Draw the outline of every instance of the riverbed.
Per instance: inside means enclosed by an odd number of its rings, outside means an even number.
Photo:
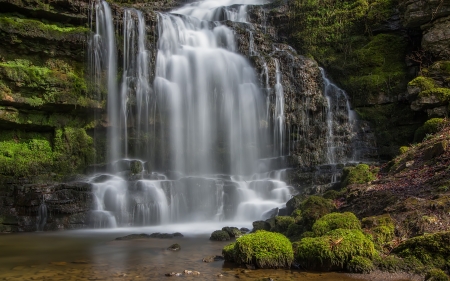
[[[303,280],[344,281],[360,280],[364,276],[368,281],[367,276],[351,275],[343,273],[317,273],[298,270],[253,270],[237,266],[228,262],[218,261],[208,263],[201,261],[205,257],[215,255],[221,255],[221,249],[230,242],[209,241],[209,234],[213,228],[218,226],[207,224],[191,224],[182,226],[178,225],[138,228],[125,228],[109,230],[77,230],[71,231],[4,234],[0,235],[0,280],[166,280],[178,279],[185,280],[256,280]],[[131,240],[115,240],[115,238],[136,233],[145,233],[164,232],[171,233],[180,231],[185,236],[167,239],[154,238]],[[166,248],[175,243],[180,244],[182,250],[174,252]],[[165,274],[171,272],[182,273],[181,276],[166,277]],[[198,271],[201,275],[184,274],[184,270]],[[402,278],[397,280],[411,280]]]

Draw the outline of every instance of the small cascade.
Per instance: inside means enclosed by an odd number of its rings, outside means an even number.
[[[283,156],[284,152],[284,147],[285,127],[284,104],[284,96],[283,87],[281,83],[281,73],[278,59],[274,59],[276,68],[276,73],[275,96],[275,104],[274,117],[273,117],[275,125],[274,128],[274,141],[275,155]]]
[[[345,91],[341,89],[331,82],[326,76],[324,71],[321,67],[320,69],[324,83],[324,94],[327,100],[328,107],[326,112],[327,134],[327,164],[345,163],[354,161],[358,161],[358,159],[354,159],[354,154],[355,148],[353,144],[356,135],[355,130],[356,113],[350,108],[349,99]]]
[[[46,207],[45,200],[44,196],[43,194],[41,204],[39,205],[37,214],[36,223],[36,231],[43,231],[45,226],[47,222],[48,212],[47,205]]]
[[[124,145],[124,157],[128,157],[128,117],[131,116],[134,120],[134,138],[137,142],[132,145],[139,148],[139,141],[149,129],[149,122],[143,122],[149,119],[149,103],[151,88],[149,84],[150,76],[150,54],[146,47],[146,41],[145,20],[142,13],[135,9],[124,9],[124,21],[123,32],[124,38],[128,39],[124,40],[123,53],[123,73],[121,91],[121,97],[120,126],[123,133]],[[135,106],[131,107],[128,100],[132,97],[134,97]],[[148,155],[148,150],[144,149],[144,155]],[[129,112],[132,110],[136,112]]]

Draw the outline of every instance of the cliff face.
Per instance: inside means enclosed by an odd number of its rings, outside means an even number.
[[[413,142],[416,130],[429,118],[446,116],[449,112],[442,107],[448,105],[445,100],[434,105],[420,106],[412,105],[418,96],[411,93],[408,83],[418,75],[432,78],[441,92],[448,88],[445,75],[439,74],[445,71],[445,66],[448,59],[448,3],[444,1],[350,1],[344,1],[328,4],[317,1],[304,1],[298,0],[290,3],[286,13],[279,13],[277,18],[282,19],[280,29],[289,41],[300,53],[310,55],[323,65],[337,83],[347,91],[351,98],[352,105],[362,118],[371,122],[376,133],[380,157],[388,159],[397,154],[399,146]],[[415,103],[421,103],[420,99]]]

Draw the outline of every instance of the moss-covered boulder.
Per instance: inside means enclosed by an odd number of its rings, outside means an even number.
[[[416,131],[414,136],[414,140],[415,142],[419,142],[423,140],[428,134],[433,134],[437,132],[445,126],[448,121],[446,119],[442,118],[431,118],[424,123],[423,126],[419,127]]]
[[[229,236],[228,232],[221,230],[217,230],[213,232],[210,237],[210,240],[217,241],[223,241],[230,240],[230,234]]]
[[[359,220],[353,213],[349,212],[343,213],[333,213],[327,214],[322,217],[316,221],[312,227],[312,232],[313,230],[315,236],[320,236],[324,235],[329,232],[336,229],[354,229],[361,230],[361,224]]]
[[[409,239],[394,250],[400,257],[407,258],[414,258],[425,264],[423,265],[431,266],[442,269],[450,268],[450,231],[445,232],[440,232],[416,237]]]
[[[338,269],[342,269],[346,268],[351,260],[357,256],[372,260],[376,252],[373,242],[359,230],[353,229],[335,229],[320,237],[310,237],[304,238],[298,242],[293,243],[296,261],[305,268],[310,269],[319,269],[323,270]]]
[[[375,178],[374,174],[370,171],[370,167],[366,164],[359,164],[355,167],[350,167],[344,168],[343,174],[342,185],[344,187],[351,184],[363,184],[371,181],[375,179]]]
[[[318,196],[310,196],[300,204],[299,208],[301,211],[301,220],[300,224],[304,225],[306,228],[310,229],[316,220],[329,213],[333,212],[336,208],[332,200],[323,198]]]
[[[293,217],[287,216],[278,216],[274,218],[274,226],[272,227],[270,231],[275,232],[281,233],[285,235],[287,234],[288,229],[291,224],[295,224],[295,220]]]
[[[393,240],[395,236],[395,224],[393,218],[388,214],[383,215],[368,217],[362,219],[362,226],[366,232],[372,235],[374,243],[378,249],[382,249],[382,248]]]
[[[237,239],[236,242],[224,247],[222,253],[225,259],[225,260],[237,263],[238,264],[247,264],[254,265],[259,268],[289,268],[293,260],[293,251],[291,242],[282,234],[260,230],[260,231],[243,236]]]

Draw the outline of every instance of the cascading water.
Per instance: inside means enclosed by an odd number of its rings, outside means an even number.
[[[158,38],[153,87],[149,84],[150,76],[149,52],[146,46],[145,22],[142,13],[134,9],[125,9],[123,21],[123,68],[120,95],[116,88],[117,59],[111,14],[106,1],[96,5],[96,33],[94,37],[98,44],[90,44],[100,60],[98,70],[108,74],[102,77],[108,86],[108,142],[110,152],[108,156],[114,176],[96,175],[91,180],[96,198],[92,219],[92,227],[138,226],[199,221],[215,221],[219,220],[250,221],[260,219],[265,212],[282,206],[290,198],[291,190],[286,184],[284,172],[261,169],[259,158],[271,153],[265,151],[267,136],[266,126],[260,125],[267,121],[266,98],[260,89],[268,86],[258,84],[255,72],[247,60],[236,52],[236,44],[233,31],[215,20],[246,21],[246,5],[258,3],[242,0],[219,4],[213,1],[206,1],[189,4],[168,14],[158,13]],[[277,121],[282,116],[283,104],[281,83],[277,77]],[[155,171],[166,171],[164,175]]]
[[[328,105],[326,117],[327,129],[327,164],[345,163],[360,160],[354,158],[354,153],[355,149],[354,144],[355,130],[356,114],[350,107],[349,99],[345,91],[341,89],[330,81],[326,76],[324,71],[321,67],[320,69],[324,83],[324,94],[327,100],[327,105]]]

